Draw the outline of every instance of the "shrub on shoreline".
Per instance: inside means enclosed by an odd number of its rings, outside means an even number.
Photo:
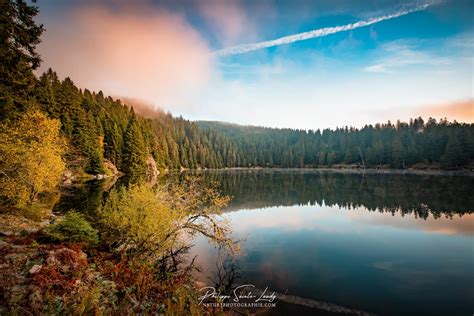
[[[85,219],[83,215],[71,209],[60,222],[49,226],[45,228],[44,232],[47,238],[55,242],[83,242],[87,244],[95,245],[99,242],[98,231],[91,226],[89,222]]]

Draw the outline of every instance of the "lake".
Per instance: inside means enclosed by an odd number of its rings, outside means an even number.
[[[300,314],[314,314],[316,310],[308,307],[325,306],[326,312],[343,308],[356,314],[369,313],[383,315],[472,315],[474,311],[474,176],[455,176],[378,173],[356,173],[321,171],[293,171],[242,170],[238,171],[208,171],[201,173],[206,184],[217,181],[223,194],[233,196],[223,215],[231,226],[235,237],[241,240],[241,252],[221,262],[230,262],[224,272],[238,276],[235,284],[252,284],[259,288],[284,293],[290,298],[268,312],[277,315],[288,311],[288,302],[297,303],[292,310],[298,310]],[[93,181],[68,190],[55,209],[62,210],[72,207],[85,211],[94,209],[103,198],[104,182]],[[222,276],[223,269],[217,269],[222,253],[203,238],[196,238],[191,254],[202,269],[196,277],[209,285]]]
[[[233,197],[224,215],[230,222],[236,237],[243,239],[240,252],[235,261],[240,278],[238,284],[253,284],[258,288],[268,288],[276,292],[382,315],[471,315],[474,310],[474,218],[473,177],[420,175],[282,171],[224,171],[203,173],[207,181],[219,181],[223,193]],[[202,269],[201,279],[208,282],[215,279],[217,249],[202,239],[198,239],[193,250]]]

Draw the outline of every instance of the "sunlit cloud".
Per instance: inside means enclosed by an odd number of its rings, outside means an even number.
[[[457,101],[444,104],[440,104],[421,106],[413,110],[412,115],[415,116],[439,118],[447,118],[450,120],[456,120],[462,122],[474,123],[474,97],[473,99],[467,100]]]
[[[435,66],[448,65],[452,62],[449,58],[437,56],[412,48],[409,44],[401,42],[391,42],[381,46],[381,50],[383,53],[383,57],[379,58],[376,62],[364,68],[364,71],[368,72],[383,73],[395,73],[404,67],[422,65],[428,65]]]
[[[42,71],[51,66],[61,77],[70,76],[79,87],[102,91],[136,105],[145,115],[155,115],[140,109],[159,107],[190,119],[219,120],[245,124],[312,129],[350,125],[358,127],[388,120],[407,119],[414,116],[432,116],[465,121],[472,120],[468,110],[451,112],[457,107],[437,109],[437,107],[472,99],[472,49],[474,45],[471,29],[465,28],[446,37],[445,24],[438,26],[443,29],[441,35],[427,37],[413,29],[420,23],[434,23],[429,17],[452,5],[448,2],[421,14],[399,19],[393,18],[440,3],[427,0],[410,3],[368,5],[363,9],[349,0],[336,11],[329,1],[318,7],[303,1],[300,6],[282,7],[264,1],[257,5],[238,0],[223,4],[218,1],[190,1],[187,7],[165,2],[141,1],[132,5],[126,1],[97,2],[86,0],[67,6],[67,10],[45,11],[42,21],[47,28],[40,49],[44,61]],[[291,30],[305,29],[319,18],[328,19],[320,25],[341,25],[336,27],[316,30],[311,35],[299,34],[269,42],[277,45],[334,32],[348,32],[318,40],[307,45],[281,46],[251,54],[218,59],[211,48],[217,43],[233,45],[237,42],[250,42],[269,34],[280,34],[286,29],[285,20]],[[344,24],[348,15],[358,17],[359,23]],[[394,22],[378,24],[373,21],[390,18]]]
[[[198,9],[200,13],[211,27],[213,31],[217,36],[222,45],[233,45],[238,41],[249,37],[249,34],[255,33],[255,25],[248,15],[242,4],[237,0],[230,0],[228,1],[197,1]]]
[[[43,68],[52,67],[63,77],[70,76],[80,87],[103,91],[111,95],[139,98],[152,104],[167,108],[185,106],[193,101],[195,93],[207,85],[212,69],[212,55],[201,35],[180,15],[140,2],[139,6],[129,6],[125,5],[114,8],[96,5],[91,5],[74,8],[64,16],[52,18],[47,27],[40,49],[43,59]]]
[[[398,213],[393,216],[386,214],[388,213],[372,212],[367,212],[363,210],[359,210],[354,212],[349,212],[348,215],[353,221],[365,223],[372,225],[380,225],[393,227],[401,229],[414,230],[421,230],[428,233],[450,235],[474,235],[474,214],[466,214],[462,216],[453,216],[451,219],[444,216],[437,218],[435,218],[431,215],[425,219],[416,218],[413,214],[402,216]]]

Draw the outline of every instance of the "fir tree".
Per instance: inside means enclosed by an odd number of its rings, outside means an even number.
[[[144,139],[142,134],[140,130],[138,122],[134,112],[132,112],[131,118],[124,137],[123,160],[123,168],[126,173],[133,174],[141,174],[145,173],[145,163],[147,155],[147,152]]]

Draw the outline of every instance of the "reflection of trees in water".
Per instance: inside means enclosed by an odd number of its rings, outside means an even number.
[[[234,289],[236,285],[237,280],[241,279],[239,267],[236,260],[236,257],[226,249],[222,247],[218,247],[218,252],[216,258],[213,276],[208,278],[214,288],[220,293],[231,293]]]
[[[106,197],[109,190],[113,187],[127,184],[131,180],[127,178],[108,178],[100,180],[93,180],[76,183],[72,185],[66,186],[61,188],[61,197],[52,210],[55,212],[65,212],[73,209],[82,213],[89,217],[93,218],[96,214],[97,210],[103,202]]]
[[[324,205],[350,208],[364,207],[372,211],[409,214],[426,219],[430,213],[435,217],[467,214],[474,211],[474,177],[466,176],[450,176],[399,174],[374,174],[326,172],[264,171],[221,171],[211,172],[204,172],[204,181],[208,184],[215,181],[219,183],[223,194],[233,197],[227,210],[260,208],[273,206],[312,205]],[[63,188],[60,201],[54,207],[54,211],[65,211],[75,209],[91,216],[103,201],[110,186],[108,179],[100,181],[88,181],[80,185]],[[159,183],[164,184],[170,181],[182,181],[186,174],[158,178]],[[134,179],[122,178],[115,185],[125,185]]]
[[[100,181],[90,181],[65,187],[61,189],[61,196],[59,202],[54,207],[53,211],[58,212],[63,212],[74,209],[90,216],[96,211],[102,201],[106,180],[102,180]]]
[[[207,182],[218,181],[223,194],[233,196],[229,205],[228,210],[277,206],[306,205],[304,204],[336,206],[352,209],[362,206],[372,211],[389,212],[393,214],[399,212],[403,215],[413,213],[416,217],[427,218],[430,213],[435,217],[467,214],[474,211],[474,200],[473,195],[474,177],[401,174],[375,174],[324,172],[247,172],[243,171],[223,172],[205,172],[205,178]]]

